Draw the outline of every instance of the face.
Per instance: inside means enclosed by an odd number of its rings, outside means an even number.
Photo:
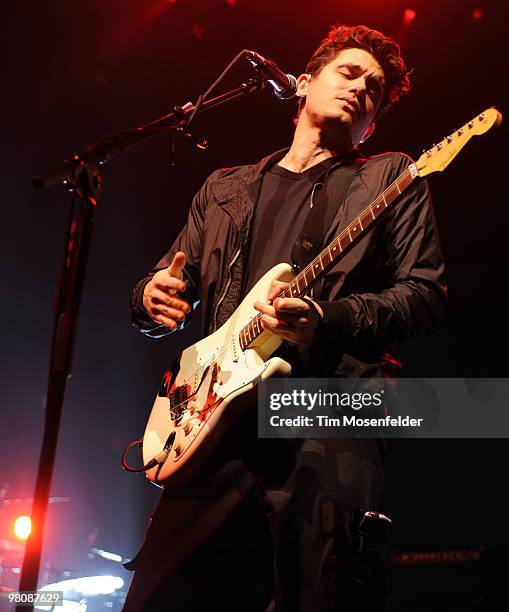
[[[298,94],[306,97],[304,111],[313,125],[322,125],[337,121],[348,128],[353,143],[357,145],[372,123],[382,99],[385,83],[384,71],[378,62],[370,53],[358,48],[349,48],[343,50],[317,74],[313,76],[305,74],[298,78]]]

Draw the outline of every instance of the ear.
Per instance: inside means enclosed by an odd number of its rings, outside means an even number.
[[[373,133],[375,130],[375,124],[373,121],[366,130],[360,140],[359,143],[360,144],[364,143]]]
[[[299,97],[306,97],[307,93],[308,86],[311,79],[311,74],[301,74],[297,80],[297,88],[296,95]]]

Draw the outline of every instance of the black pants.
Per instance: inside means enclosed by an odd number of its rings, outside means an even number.
[[[384,479],[384,462],[382,445],[373,440],[305,440],[297,455],[297,464],[284,488],[267,494],[275,507],[272,520],[276,571],[275,608],[278,612],[375,612],[384,610],[387,597],[387,576],[389,553],[389,522],[376,514],[381,511]]]
[[[165,494],[153,515],[144,546],[132,564],[135,572],[124,610],[128,612],[199,612],[264,612],[269,607],[279,612],[374,612],[385,609],[388,550],[387,522],[372,515],[370,521],[363,520],[364,512],[381,510],[384,473],[380,444],[372,440],[306,440],[298,450],[294,468],[283,486],[262,492],[245,463],[232,461],[218,471],[219,478],[179,493],[180,498]],[[230,504],[227,497],[232,489],[238,494]]]

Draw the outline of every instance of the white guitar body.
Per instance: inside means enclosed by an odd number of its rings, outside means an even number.
[[[146,471],[147,478],[156,484],[180,485],[199,469],[210,455],[224,433],[242,410],[247,398],[235,399],[256,387],[259,382],[273,376],[288,376],[291,370],[290,364],[277,357],[269,357],[283,343],[281,338],[265,330],[243,351],[239,342],[239,332],[260,313],[253,308],[254,301],[266,301],[273,279],[290,283],[294,276],[290,265],[282,263],[276,266],[267,272],[252,289],[226,323],[214,333],[183,351],[174,367],[166,373],[159,393],[155,400],[144,434],[142,450],[144,465],[157,457],[158,464]]]

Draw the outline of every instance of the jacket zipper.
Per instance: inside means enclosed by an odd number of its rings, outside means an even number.
[[[226,284],[215,307],[214,311],[213,322],[213,327],[212,332],[216,331],[216,327],[217,325],[216,320],[219,307],[224,299],[231,283],[231,269],[236,261],[240,254],[240,247],[228,265],[228,279]]]

